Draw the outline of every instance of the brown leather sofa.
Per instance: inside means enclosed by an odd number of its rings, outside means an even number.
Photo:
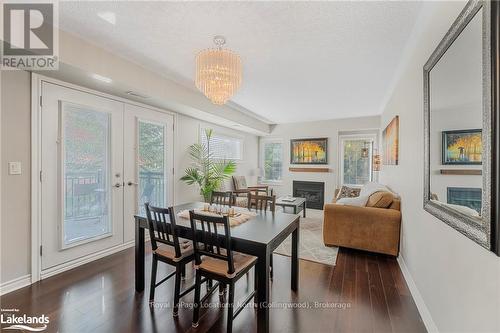
[[[370,196],[366,207],[351,206],[345,205],[335,204],[335,198],[333,203],[325,204],[324,209],[324,219],[323,232],[324,244],[328,246],[338,246],[363,250],[397,256],[399,252],[400,230],[401,219],[400,204],[400,200],[396,198],[392,197],[392,201],[387,201],[387,198],[391,199],[390,195],[385,195],[385,200],[379,200],[381,192],[377,192]],[[335,196],[337,196],[338,189]]]

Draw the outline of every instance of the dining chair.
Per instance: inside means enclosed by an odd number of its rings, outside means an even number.
[[[229,191],[225,192],[213,191],[215,192],[212,192],[210,203],[212,204],[227,205],[231,207],[233,203],[233,197],[232,192]]]
[[[273,213],[275,212],[276,204],[276,195],[269,195],[271,196],[264,195],[254,194],[248,193],[247,209],[251,210],[253,207],[257,211],[268,211],[268,209]],[[270,278],[273,279],[273,255],[271,252],[270,257]]]
[[[271,190],[271,196],[272,194],[272,189],[267,185],[262,185],[248,186],[246,180],[246,176],[232,176],[233,186],[233,202],[235,206],[246,207],[246,198],[248,193],[253,192],[257,194],[269,195]]]
[[[276,202],[276,196],[274,195],[264,195],[254,194],[250,191],[247,196],[247,209],[251,210],[253,208],[258,211],[266,211],[268,210],[274,213],[275,212]]]
[[[190,241],[179,238],[176,231],[175,215],[172,208],[166,208],[152,207],[149,203],[145,203],[145,207],[153,253],[152,262],[150,293],[150,302],[154,302],[155,288],[175,275],[174,299],[173,316],[177,317],[180,298],[184,296],[195,288],[195,284],[182,291],[180,289],[181,281],[185,276],[185,268],[186,264],[194,260],[194,251],[192,243]],[[169,274],[167,277],[156,283],[157,268],[159,260],[160,261],[175,267],[175,271]]]
[[[200,285],[203,277],[218,281],[221,294],[225,294],[226,287],[228,287],[227,308],[227,333],[232,332],[232,324],[234,319],[256,295],[257,287],[257,270],[255,270],[254,289],[245,299],[240,307],[236,309],[234,307],[234,299],[235,283],[253,267],[254,267],[257,261],[257,257],[234,251],[231,250],[231,237],[229,219],[227,216],[210,216],[201,214],[197,214],[191,209],[190,214],[191,227],[193,236],[193,243],[195,259],[195,268],[196,272],[195,283],[194,309],[192,326],[197,327],[199,323],[200,308],[204,300],[200,298]]]

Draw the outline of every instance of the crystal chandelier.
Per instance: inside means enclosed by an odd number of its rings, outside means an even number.
[[[222,105],[228,101],[240,87],[242,79],[242,65],[239,55],[228,49],[221,49],[225,42],[224,36],[215,36],[214,39],[217,48],[207,49],[199,52],[196,57],[196,77],[195,82],[196,86],[213,104]]]

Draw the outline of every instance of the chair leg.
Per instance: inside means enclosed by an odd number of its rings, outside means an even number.
[[[176,266],[175,282],[174,299],[173,316],[176,317],[178,316],[179,303],[180,299],[180,288],[182,276],[181,277],[182,271],[182,267],[184,267],[184,265],[179,266],[181,267]]]
[[[186,264],[182,264],[181,267],[181,275],[183,282],[186,278]]]
[[[150,297],[149,299],[151,303],[154,299],[155,291],[156,280],[157,270],[158,260],[156,257],[156,255],[153,255],[152,262],[151,280],[150,289]]]
[[[220,282],[219,285],[219,300],[221,303],[224,302],[226,289],[226,285],[224,283]]]
[[[258,272],[256,264],[254,267],[254,290],[257,290],[258,286]],[[258,306],[258,295],[256,291],[254,298],[255,307],[256,306]]]
[[[199,272],[197,270],[195,280],[195,286],[194,305],[193,316],[192,327],[196,328],[200,324],[198,323],[199,319],[199,313],[201,306],[200,298],[201,288],[201,276]]]
[[[274,272],[273,265],[273,255],[271,252],[270,257],[270,279],[273,280],[273,270]]]
[[[207,292],[211,290],[209,289],[211,289],[213,285],[213,281],[211,279],[207,279],[206,287],[207,291]]]
[[[234,308],[234,282],[229,283],[229,289],[227,306],[228,310],[227,315],[227,333],[231,333],[232,331],[233,316]]]

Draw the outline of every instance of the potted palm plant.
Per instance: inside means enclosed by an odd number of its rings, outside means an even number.
[[[224,181],[230,177],[236,170],[236,163],[231,160],[223,160],[214,158],[213,153],[210,149],[210,140],[213,134],[213,129],[205,129],[204,134],[206,138],[206,142],[192,144],[188,149],[188,152],[192,160],[192,166],[186,169],[184,175],[179,179],[190,185],[197,185],[201,194],[206,202],[209,202],[211,198],[212,192],[218,190]]]

